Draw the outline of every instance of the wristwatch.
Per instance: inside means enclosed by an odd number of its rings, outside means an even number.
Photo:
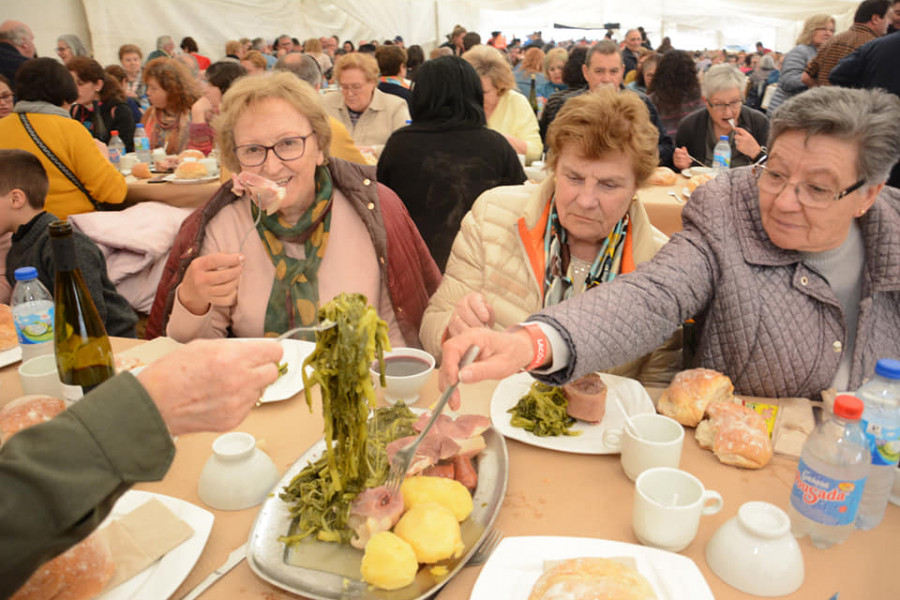
[[[751,160],[755,163],[760,161],[767,156],[768,151],[766,147],[764,146],[760,146],[760,150],[759,153]]]

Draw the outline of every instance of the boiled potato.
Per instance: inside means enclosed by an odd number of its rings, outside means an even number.
[[[401,490],[404,506],[407,510],[419,504],[426,503],[437,503],[451,510],[459,522],[465,520],[473,510],[473,500],[468,490],[459,482],[450,478],[438,477],[419,476],[406,478],[402,483]]]
[[[364,581],[381,589],[392,590],[404,587],[412,583],[415,579],[418,568],[416,555],[411,545],[393,533],[386,531],[374,534],[367,544],[361,566],[361,574]]]
[[[394,532],[411,545],[418,561],[422,563],[434,563],[448,558],[461,556],[465,548],[462,542],[460,527],[455,515],[450,509],[435,503],[423,503],[414,506],[405,513],[395,527]]]

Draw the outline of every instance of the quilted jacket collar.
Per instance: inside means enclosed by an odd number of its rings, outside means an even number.
[[[870,210],[860,220],[865,246],[867,272],[874,286],[874,291],[900,290],[900,189],[885,187]],[[794,251],[783,250],[770,241],[763,227],[760,214],[757,185],[750,166],[732,170],[728,177],[735,209],[738,213],[737,223],[739,240],[746,261],[752,264],[775,266],[783,266],[802,262],[802,255]]]

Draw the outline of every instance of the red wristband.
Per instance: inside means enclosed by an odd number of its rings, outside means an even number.
[[[525,368],[525,370],[532,370],[543,365],[549,353],[549,341],[543,331],[537,323],[526,323],[521,326],[529,335],[531,339],[534,353],[533,360]]]

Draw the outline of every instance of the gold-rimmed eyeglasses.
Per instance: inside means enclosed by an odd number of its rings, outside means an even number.
[[[789,184],[793,185],[794,191],[800,203],[811,208],[828,208],[833,203],[858,190],[865,184],[865,180],[861,179],[842,191],[838,191],[828,186],[809,182],[791,182],[789,176],[771,168],[764,166],[765,158],[753,166],[753,171],[758,183],[758,187],[760,191],[777,196],[782,193]]]
[[[266,163],[270,149],[281,161],[291,161],[299,159],[304,155],[306,140],[316,133],[313,132],[305,136],[296,136],[285,138],[270,146],[258,144],[248,144],[235,147],[235,154],[238,161],[243,167],[255,167]]]

